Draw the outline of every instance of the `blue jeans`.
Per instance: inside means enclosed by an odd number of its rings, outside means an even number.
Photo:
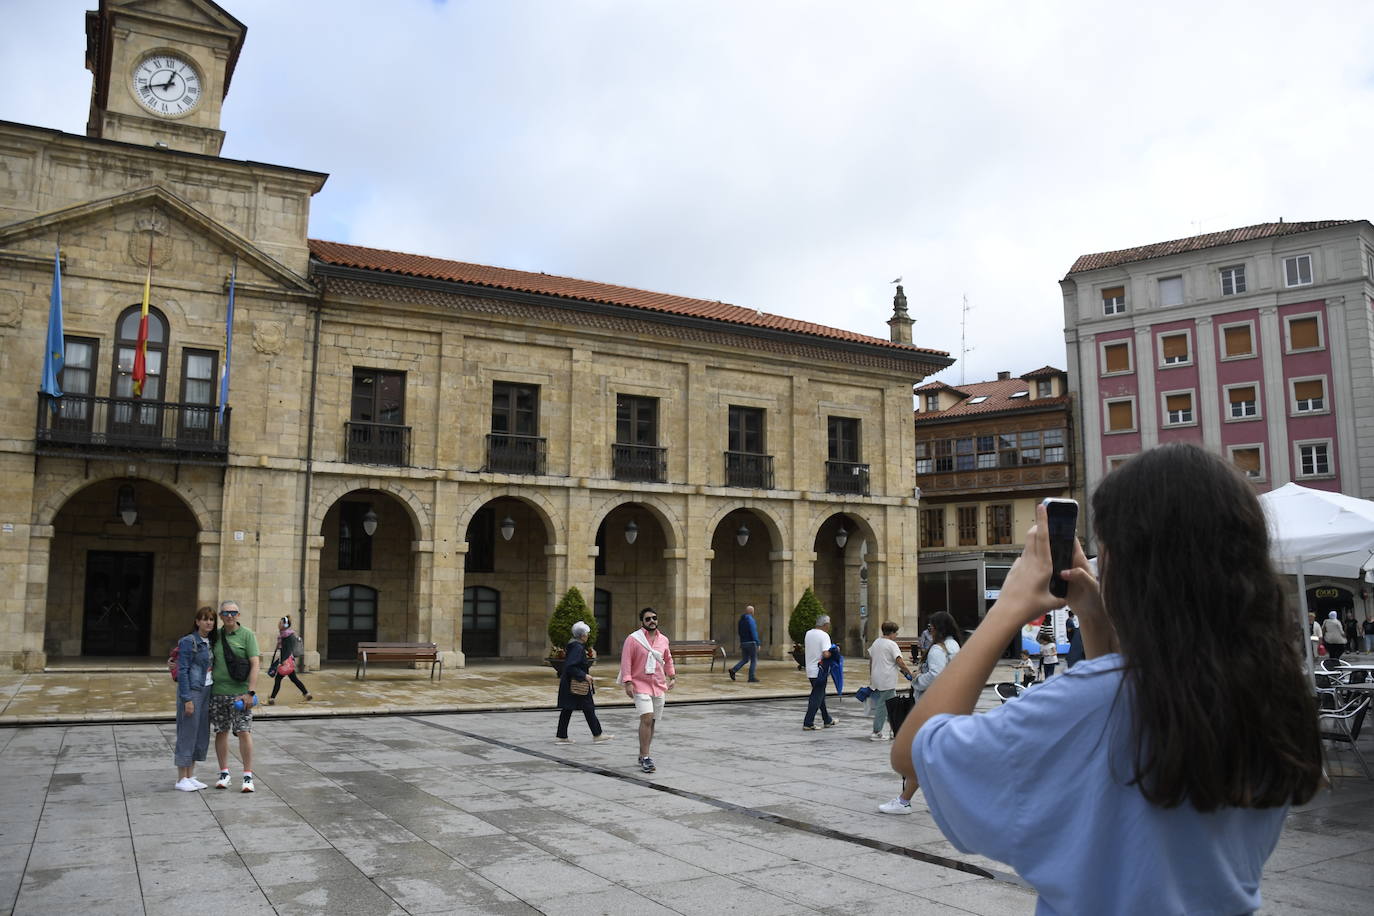
[[[741,645],[741,660],[729,670],[733,673],[737,673],[747,661],[749,665],[748,681],[756,681],[757,656],[759,643],[752,641],[743,641]]]
[[[828,678],[823,675],[809,679],[812,684],[803,726],[813,726],[818,710],[824,723],[829,724],[832,720],[825,704],[826,687]]]

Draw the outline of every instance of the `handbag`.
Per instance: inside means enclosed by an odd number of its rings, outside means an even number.
[[[231,680],[237,682],[246,682],[251,672],[251,660],[235,653],[229,641],[227,634],[221,633],[218,642],[222,649],[222,653]]]
[[[295,673],[296,669],[295,655],[286,655],[279,663],[276,667],[276,673],[280,676],[289,676]]]
[[[583,696],[591,694],[591,681],[586,679],[581,680],[569,679],[569,690],[574,695]]]
[[[913,691],[909,690],[886,700],[887,714],[894,734],[900,729],[905,719],[915,705],[916,701]]]

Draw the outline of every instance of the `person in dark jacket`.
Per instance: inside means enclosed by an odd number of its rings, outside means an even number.
[[[298,676],[299,659],[301,654],[301,639],[294,633],[289,615],[279,618],[279,633],[275,655],[277,663],[274,675],[274,685],[267,705],[274,705],[284,677],[288,677],[299,690],[307,702],[312,701],[313,697]],[[282,667],[290,667],[289,672],[282,673]],[[288,658],[292,659],[291,665],[285,665]]]
[[[747,663],[749,664],[748,682],[758,682],[756,675],[758,652],[760,642],[759,635],[754,615],[754,606],[746,606],[738,622],[738,632],[741,649],[741,657],[739,663],[727,670],[731,680],[735,680],[737,672]]]
[[[594,698],[594,682],[588,671],[594,657],[594,650],[589,651],[586,646],[590,633],[590,628],[584,621],[578,621],[571,628],[573,638],[567,645],[564,665],[560,679],[557,702],[560,711],[556,733],[556,743],[565,744],[574,743],[568,735],[568,728],[574,709],[582,711],[595,742],[609,741],[613,736],[604,733],[595,711]],[[573,693],[572,682],[586,683],[589,689],[583,694]]]

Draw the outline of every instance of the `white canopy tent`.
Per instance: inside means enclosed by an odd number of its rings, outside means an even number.
[[[1269,520],[1272,556],[1279,571],[1297,576],[1300,612],[1300,628],[1306,633],[1308,612],[1305,575],[1374,581],[1374,502],[1342,494],[1307,488],[1293,482],[1259,497]],[[1309,671],[1313,664],[1311,640],[1307,639]]]

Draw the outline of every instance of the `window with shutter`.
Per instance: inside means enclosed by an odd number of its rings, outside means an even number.
[[[1308,412],[1324,410],[1324,382],[1320,379],[1308,379],[1310,380],[1294,381],[1293,386],[1294,405],[1297,412]]]
[[[1256,386],[1239,386],[1228,389],[1227,396],[1229,408],[1229,416],[1233,419],[1243,419],[1257,416],[1257,401]]]
[[[1103,314],[1108,316],[1125,313],[1125,301],[1124,286],[1107,288],[1102,291],[1103,309]]]
[[[1188,339],[1186,334],[1172,334],[1161,336],[1160,341],[1162,360],[1163,364],[1168,365],[1187,363],[1190,359],[1188,348]]]
[[[1105,371],[1107,373],[1126,372],[1130,371],[1130,351],[1128,342],[1108,344],[1103,347],[1103,356]]]
[[[1254,351],[1250,325],[1234,325],[1223,328],[1223,358],[1233,358],[1253,355]]]
[[[1231,452],[1231,461],[1248,479],[1261,479],[1263,475],[1260,446],[1246,446],[1244,447],[1232,447]]]
[[[1133,405],[1131,401],[1116,401],[1108,403],[1108,431],[1112,432],[1127,431],[1134,428]]]
[[[1289,339],[1289,350],[1291,351],[1320,348],[1321,342],[1317,316],[1307,316],[1307,317],[1291,319],[1288,323]]]
[[[1188,393],[1166,395],[1165,402],[1167,421],[1166,425],[1189,423],[1193,421],[1192,400],[1192,395]]]

